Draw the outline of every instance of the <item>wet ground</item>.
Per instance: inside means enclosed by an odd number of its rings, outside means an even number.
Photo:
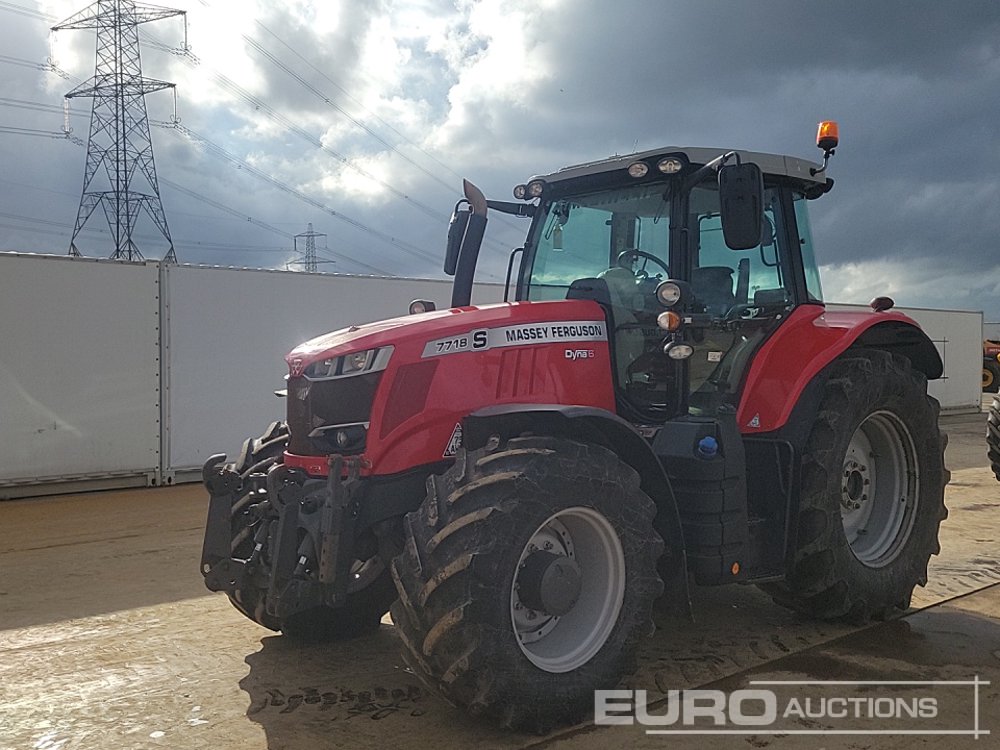
[[[915,592],[913,610],[903,618],[864,629],[805,620],[777,606],[752,586],[694,590],[695,624],[658,614],[659,631],[644,647],[639,671],[626,686],[646,690],[651,713],[666,710],[668,691],[690,689],[760,689],[759,681],[989,681],[990,685],[841,685],[841,696],[901,699],[933,698],[937,711],[933,720],[897,723],[885,719],[861,724],[870,731],[950,731],[964,734],[835,735],[829,732],[838,722],[792,715],[768,732],[726,736],[646,734],[643,726],[578,727],[545,738],[500,732],[470,719],[430,695],[401,665],[389,619],[377,634],[342,645],[296,646],[242,618],[222,596],[207,593],[197,570],[206,497],[197,485],[0,503],[0,749],[67,750],[71,748],[312,748],[537,747],[602,749],[609,746],[720,748],[806,748],[1000,747],[1000,488],[985,464],[982,415],[943,418],[951,439],[946,459],[954,474],[946,496],[951,513],[941,530],[942,554],[932,561],[928,586]],[[810,691],[817,702],[831,687],[770,685],[782,701]],[[969,735],[976,725],[993,734]]]

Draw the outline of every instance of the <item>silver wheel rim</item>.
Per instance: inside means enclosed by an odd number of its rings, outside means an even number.
[[[558,617],[531,610],[522,603],[518,591],[519,585],[515,574],[510,595],[511,620],[520,649],[533,665],[549,673],[563,673],[575,670],[586,663],[598,653],[612,632],[620,614],[625,592],[625,561],[621,540],[611,523],[599,512],[591,508],[573,507],[555,513],[536,529],[522,550],[518,563],[519,571],[528,556],[538,549],[571,558],[579,567],[582,581],[579,597],[569,611]]]
[[[841,516],[845,535],[855,557],[867,567],[881,568],[893,561],[905,545],[911,533],[918,503],[919,469],[914,442],[907,428],[895,413],[879,411],[868,416],[857,429],[851,439],[844,461],[841,477]]]

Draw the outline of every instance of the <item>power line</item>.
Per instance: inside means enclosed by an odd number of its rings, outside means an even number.
[[[347,90],[334,80],[325,72],[312,63],[260,21],[256,19],[255,23],[293,55],[337,89],[368,115],[376,120],[406,143],[437,164],[458,179],[462,179],[462,175],[457,172],[411,140],[378,115],[365,107],[361,102],[350,94]],[[367,132],[371,133],[368,127],[338,107],[338,111],[343,112],[346,117]],[[379,136],[371,134],[378,140],[395,150],[395,147],[387,143]],[[453,186],[446,184],[449,190],[453,190]],[[324,101],[329,101],[329,98],[324,96]],[[204,6],[208,4],[200,0]]]
[[[198,192],[182,186],[168,179],[160,177],[159,182],[198,201],[246,221],[265,230],[278,235],[287,240],[293,240],[292,234],[212,199]],[[343,260],[347,261],[373,274],[389,276],[394,275],[385,269],[355,259],[346,255],[336,254]],[[52,133],[45,131],[31,131],[29,134],[46,136],[56,138],[60,137],[65,138],[64,134]],[[33,219],[29,217],[17,217],[8,214],[8,218],[19,218],[32,221],[45,221]],[[196,241],[178,241],[178,244],[203,244]],[[70,226],[59,222],[45,222],[54,226]],[[86,228],[87,233],[98,232],[104,234],[101,230]],[[76,145],[85,145],[81,139],[75,139]],[[52,192],[60,192],[39,188],[32,188]],[[69,192],[60,194],[71,195]],[[4,182],[11,182],[6,180],[0,180]]]
[[[439,220],[441,215],[439,211],[413,199],[409,196],[352,163],[347,157],[331,149],[310,133],[299,127],[265,103],[250,94],[229,79],[216,72],[213,76],[219,85],[233,93],[255,108],[257,112],[262,112],[292,132],[304,138],[314,146],[329,154],[346,166],[356,171],[367,178],[372,179],[393,194],[410,203],[429,216]],[[398,239],[354,221],[318,201],[314,201],[303,194],[258,170],[256,171],[244,162],[231,154],[222,150],[225,159],[232,161],[235,159],[241,169],[248,171],[293,195],[328,213],[355,226],[397,246],[402,246]],[[244,35],[245,39],[267,59],[303,84],[309,86],[307,82],[258,44]],[[153,41],[150,46],[177,54],[181,54],[189,63],[197,65],[200,61],[188,49],[186,43],[180,50],[170,47],[158,41]],[[398,154],[396,147],[380,136],[363,123],[331,102],[329,102],[345,115],[353,123],[374,137],[381,143]],[[428,261],[437,262],[437,258],[414,246],[409,246],[408,252]],[[61,71],[54,63],[50,62],[46,65],[32,63],[28,64],[39,69],[49,70],[68,77],[65,71]],[[450,190],[451,186],[430,173],[425,169],[414,163],[419,169],[430,177]],[[52,112],[59,111],[52,105],[40,105],[46,108],[38,110]],[[261,25],[266,31],[287,47],[272,31]],[[316,95],[323,96],[323,93],[314,87],[309,88]],[[0,0],[0,6],[20,7]],[[46,18],[45,14],[28,12],[29,14],[41,18]],[[61,134],[51,133],[43,133],[48,137],[60,137]],[[487,242],[499,244],[499,240],[492,238],[487,238]],[[20,105],[27,109],[32,109],[31,102]],[[199,136],[194,136],[209,145],[209,140]],[[296,55],[312,67],[301,55]],[[330,78],[324,74],[325,78],[333,83]],[[10,104],[7,106],[20,106],[17,104]],[[154,123],[162,127],[164,123]],[[41,132],[31,134],[44,135]],[[434,158],[424,152],[429,158]],[[499,252],[506,252],[504,248]],[[378,273],[385,273],[374,269]],[[502,223],[502,217],[498,217]],[[324,96],[324,101],[328,101]],[[356,263],[353,259],[348,259]]]
[[[418,247],[386,233],[375,229],[336,210],[324,203],[290,186],[267,173],[251,165],[208,139],[177,122],[169,123],[154,121],[154,125],[174,130],[193,141],[204,146],[213,154],[240,167],[244,171],[295,197],[353,227],[369,234],[420,259],[428,261],[437,261],[436,257]]]
[[[242,39],[274,65],[296,80],[305,88],[392,152],[452,193],[455,186],[443,180],[399,150],[398,146],[388,141],[363,122],[338,105],[329,95],[318,89],[260,45],[257,41],[243,33]],[[380,117],[366,108],[342,86],[313,64],[261,22],[257,19],[256,24],[312,70],[321,76],[371,117],[375,118],[409,145],[458,179],[464,179],[460,174],[401,133]],[[500,223],[520,231],[520,227],[501,217]],[[206,0],[199,0],[201,4],[207,6]]]
[[[258,220],[239,211],[218,202],[188,188],[182,186],[165,178],[161,177],[159,181],[175,190],[206,204],[237,217],[247,222],[290,240],[293,239],[293,234],[277,228],[265,222]]]
[[[182,242],[186,245],[195,246],[205,250],[260,252],[280,252],[288,248],[280,246],[249,245],[241,243],[224,243],[220,242],[186,239],[177,241]],[[0,217],[17,221],[49,227],[56,227],[68,230],[73,228],[73,224],[6,212],[0,212]],[[81,231],[94,235],[109,236],[109,231],[105,229],[86,227]],[[6,224],[6,227],[33,232],[40,231],[33,227],[23,227]],[[153,235],[136,234],[137,238],[156,239]],[[55,233],[65,237],[69,232],[64,231]],[[40,233],[54,233],[47,230]]]
[[[251,106],[258,112],[325,153],[347,168],[379,185],[396,197],[411,205],[431,218],[440,219],[441,212],[414,198],[350,160],[347,156],[324,144],[321,139],[311,133],[221,73],[209,69],[211,76],[219,86]],[[200,66],[200,60],[192,54],[182,56],[191,66]],[[254,44],[252,40],[244,35],[248,43]],[[441,183],[450,188],[446,183]]]

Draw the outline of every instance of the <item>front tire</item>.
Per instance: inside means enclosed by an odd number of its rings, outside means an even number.
[[[926,379],[904,359],[877,350],[846,357],[833,365],[802,460],[802,474],[796,545],[785,581],[766,587],[780,603],[814,617],[862,622],[886,617],[896,608],[907,609],[915,585],[926,585],[928,558],[940,551],[937,535],[940,522],[945,518],[944,487],[949,477],[943,462],[944,443],[938,427],[938,401],[926,395]]]
[[[511,728],[538,731],[580,720],[592,707],[594,689],[613,687],[636,668],[635,654],[641,640],[652,632],[651,608],[663,588],[655,566],[664,544],[653,528],[654,502],[640,490],[638,474],[604,448],[552,437],[519,437],[504,443],[494,437],[485,448],[460,453],[452,469],[428,481],[428,495],[421,507],[406,517],[404,552],[392,563],[399,599],[391,610],[407,663],[420,678],[452,703]]]

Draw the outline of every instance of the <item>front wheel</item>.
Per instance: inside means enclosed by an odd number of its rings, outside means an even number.
[[[407,516],[404,551],[392,564],[399,597],[391,612],[408,664],[424,682],[470,713],[492,717],[504,726],[536,731],[579,720],[592,708],[594,689],[613,687],[636,667],[635,654],[641,640],[652,632],[651,607],[663,587],[655,567],[664,545],[652,527],[656,505],[640,490],[638,475],[607,449],[551,437],[521,437],[502,442],[494,438],[486,448],[460,453],[454,466],[441,477],[431,477],[428,495],[421,508]]]
[[[778,602],[818,618],[860,621],[885,618],[895,608],[908,608],[914,586],[926,584],[928,559],[939,551],[938,528],[945,516],[944,488],[949,476],[943,461],[945,441],[938,430],[938,402],[926,394],[926,379],[911,367],[909,361],[877,350],[846,357],[833,365],[802,459],[802,478],[795,547],[785,582],[766,586]]]

